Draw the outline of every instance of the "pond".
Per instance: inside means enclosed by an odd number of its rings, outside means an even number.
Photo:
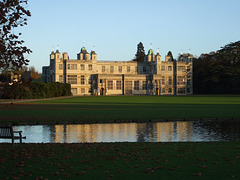
[[[139,123],[117,123],[95,124],[62,125],[45,125],[23,126],[13,126],[14,130],[23,131],[23,136],[28,137],[22,142],[29,143],[81,143],[86,142],[90,143],[97,142],[181,142],[186,141],[190,142],[209,141],[240,141],[240,122],[236,121],[227,121],[187,121],[165,122]],[[0,139],[0,142],[11,142],[11,140]]]

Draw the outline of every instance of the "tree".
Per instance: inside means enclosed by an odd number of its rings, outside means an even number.
[[[212,93],[217,94],[215,93],[227,94],[236,93],[240,93],[240,41],[233,43],[231,43],[223,47],[215,53],[203,54],[197,59],[194,60],[193,65],[193,73],[194,93],[205,93],[207,94]]]
[[[145,57],[145,52],[144,47],[141,41],[137,46],[137,54],[136,52],[134,61],[136,61],[143,62]]]
[[[167,56],[169,56],[172,62],[174,60],[173,57],[173,56],[171,51],[170,50],[167,54]]]
[[[0,1],[0,35],[1,33],[0,42],[0,70],[9,69],[7,68],[16,69],[23,67],[21,66],[28,65],[29,60],[24,57],[24,54],[30,54],[32,51],[25,46],[23,46],[24,41],[19,39],[19,36],[21,36],[21,33],[16,34],[14,33],[14,29],[20,26],[28,25],[27,24],[27,18],[31,16],[31,15],[30,11],[25,9],[28,0],[4,0]]]

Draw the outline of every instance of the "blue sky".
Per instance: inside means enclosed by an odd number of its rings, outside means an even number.
[[[34,66],[40,73],[42,66],[49,65],[49,54],[53,49],[55,52],[58,44],[60,52],[68,52],[71,59],[76,59],[77,55],[80,51],[83,41],[85,41],[85,46],[90,53],[93,45],[98,56],[98,60],[104,60],[127,61],[133,59],[137,49],[137,43],[142,42],[147,53],[151,42],[154,51],[156,52],[158,47],[163,60],[169,50],[172,51],[174,57],[177,57],[181,50],[188,52],[191,48],[191,53],[198,56],[202,53],[208,53],[219,49],[226,44],[240,40],[240,13],[239,9],[240,5],[240,0],[136,0],[53,0],[35,0],[29,2],[28,8],[32,14],[28,21],[28,25],[18,29],[23,33],[21,38],[25,40],[25,44],[34,52],[27,57],[30,59],[30,66]]]

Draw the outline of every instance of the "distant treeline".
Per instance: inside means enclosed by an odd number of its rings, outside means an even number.
[[[240,94],[240,41],[228,44],[221,49],[216,52],[212,52],[208,54],[202,54],[198,59],[194,59],[193,66],[193,86],[194,94]]]
[[[53,83],[47,83],[39,82],[36,82],[32,83],[13,83],[12,85],[6,84],[2,86],[2,98],[17,99],[30,99],[49,98],[63,96],[68,96],[72,95],[71,90],[71,85],[69,84],[57,83],[59,82]]]

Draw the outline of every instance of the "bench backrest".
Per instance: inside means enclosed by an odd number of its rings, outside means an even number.
[[[13,137],[13,130],[11,126],[9,127],[0,127],[0,137]]]

